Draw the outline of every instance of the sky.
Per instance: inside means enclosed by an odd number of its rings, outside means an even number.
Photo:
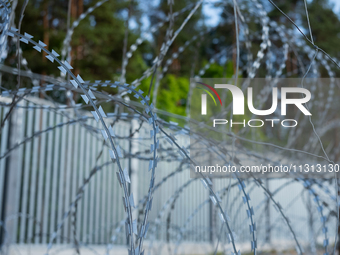
[[[220,0],[206,0],[208,1],[204,1],[203,9],[203,13],[207,16],[207,19],[206,24],[211,26],[215,26],[218,24],[219,20],[219,15],[216,15],[216,9],[212,7],[211,3],[218,2],[220,2]],[[329,0],[333,5],[334,3],[334,12],[340,14],[340,0]],[[313,0],[307,0],[307,2],[311,2]],[[300,0],[302,1],[304,0]]]
[[[217,2],[221,2],[221,0],[205,0],[203,3],[203,13],[205,14],[206,18],[206,25],[211,26],[216,26],[219,22],[219,18],[221,10],[213,7],[213,3]],[[142,9],[144,9],[146,13],[150,8],[150,6],[154,6],[158,4],[160,0],[150,0],[148,1],[141,1],[141,5]],[[142,18],[143,25],[142,30],[147,32],[150,26],[150,22],[145,14]],[[340,15],[340,0],[329,0],[333,5],[334,3],[334,11]],[[137,27],[137,23],[133,20],[131,20],[129,24],[129,28],[133,29]],[[149,40],[152,40],[152,35],[147,33],[143,35]],[[313,0],[307,0],[307,2],[311,2]],[[181,0],[175,0],[176,1],[174,2],[179,1]]]
[[[331,0],[329,1],[335,4],[334,9],[336,13],[339,13],[340,11],[340,1],[338,0]]]

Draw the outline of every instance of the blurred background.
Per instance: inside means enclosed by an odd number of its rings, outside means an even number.
[[[143,254],[142,247],[149,254],[325,254],[338,254],[339,188],[338,179],[299,175],[276,179],[240,178],[190,178],[189,166],[190,132],[202,125],[190,117],[190,106],[199,107],[201,101],[192,99],[194,86],[189,78],[224,78],[229,81],[239,77],[239,86],[246,88],[246,78],[262,78],[274,81],[275,86],[284,86],[276,78],[327,78],[326,83],[306,84],[313,96],[309,105],[313,119],[304,118],[295,108],[286,117],[300,120],[297,129],[277,128],[219,130],[212,136],[196,132],[207,153],[224,154],[228,164],[239,165],[242,158],[275,164],[284,162],[322,164],[338,163],[340,158],[339,76],[340,1],[336,0],[275,0],[276,7],[268,0],[207,1],[177,0],[136,1],[132,0],[57,0],[15,0],[7,2],[1,0],[0,131],[0,254]],[[270,87],[264,84],[254,102],[259,107],[270,108],[271,99],[267,92]],[[230,93],[222,95],[226,118],[230,117]],[[73,87],[71,72],[85,81],[81,86]],[[56,67],[57,58],[73,67],[65,71]],[[19,30],[13,36],[7,32],[8,26]],[[143,241],[140,250],[129,251]],[[273,117],[282,118],[278,109]],[[34,43],[26,43],[32,34]],[[247,111],[245,119],[253,116]]]

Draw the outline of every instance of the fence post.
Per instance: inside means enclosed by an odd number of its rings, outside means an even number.
[[[131,156],[128,159],[128,171],[130,179],[130,185],[128,186],[129,194],[133,193],[133,197],[136,204],[138,201],[138,171],[137,173],[139,163],[137,159]],[[138,133],[137,131],[134,135],[133,132],[138,128],[138,124],[136,119],[131,119],[130,125],[129,136],[130,136],[129,143],[129,154],[132,155],[138,152],[138,143],[133,144],[133,139],[138,139]],[[138,214],[138,210],[134,210],[132,215],[134,219],[137,219]],[[128,246],[129,242],[129,238],[128,237],[126,243]]]
[[[133,193],[134,200],[137,205],[138,199],[138,172],[139,160],[134,157],[130,157],[129,173],[131,182],[130,187],[130,194]],[[130,154],[132,155],[136,154],[139,150],[138,146],[138,140],[139,132],[136,132],[130,139]],[[131,122],[131,127],[130,134],[132,135],[133,132],[138,129],[139,125],[136,119],[132,119]],[[134,216],[135,220],[138,214],[138,210],[134,210],[133,218]],[[136,140],[137,142],[134,143],[133,140]]]
[[[265,212],[266,218],[266,231],[265,240],[267,244],[271,243],[271,228],[270,211],[270,200],[268,197],[266,200]],[[265,182],[265,186],[268,191],[270,190],[269,181],[268,177]]]
[[[209,202],[209,220],[210,230],[210,234],[209,238],[212,245],[216,245],[215,244],[217,238],[216,233],[217,228],[216,221],[216,208],[211,199]],[[210,154],[209,161],[209,165],[213,165],[212,160],[210,160],[214,157],[211,155]],[[214,185],[215,183],[214,178],[211,178],[212,186],[212,190],[214,190]],[[210,197],[210,193],[209,191],[209,195]]]

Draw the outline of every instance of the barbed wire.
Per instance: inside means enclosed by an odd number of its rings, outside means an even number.
[[[117,169],[116,176],[123,195],[122,203],[113,205],[118,208],[124,208],[125,216],[107,225],[102,218],[101,223],[86,233],[85,240],[103,231],[108,232],[105,246],[106,254],[110,254],[119,238],[125,239],[129,254],[140,255],[151,254],[161,231],[165,227],[166,244],[174,243],[173,253],[178,255],[181,245],[192,237],[200,238],[199,226],[193,226],[193,220],[209,206],[214,207],[212,214],[220,217],[220,222],[201,227],[205,233],[219,234],[218,239],[212,241],[216,255],[220,242],[228,245],[232,254],[240,254],[244,247],[237,237],[242,232],[242,238],[250,241],[250,250],[254,255],[266,245],[261,236],[261,221],[266,203],[271,203],[294,241],[298,254],[303,254],[305,245],[301,240],[300,231],[291,221],[289,209],[307,190],[314,199],[314,204],[320,216],[322,230],[324,254],[335,253],[338,229],[331,226],[334,221],[339,225],[339,211],[337,174],[334,175],[334,185],[330,181],[300,174],[287,174],[285,183],[271,191],[257,175],[248,174],[246,180],[236,173],[222,180],[198,173],[198,178],[181,180],[172,191],[167,192],[167,184],[189,171],[190,167],[200,165],[193,159],[203,156],[189,145],[188,140],[195,137],[195,142],[226,165],[242,166],[245,158],[253,163],[266,162],[275,165],[282,163],[284,159],[272,156],[283,155],[293,162],[301,162],[307,156],[314,160],[335,164],[340,151],[337,142],[329,143],[328,149],[324,149],[323,142],[332,130],[337,130],[340,125],[336,117],[337,107],[332,107],[337,95],[334,67],[338,69],[339,61],[322,50],[312,38],[313,27],[309,20],[307,4],[304,0],[310,39],[304,34],[302,29],[270,0],[268,1],[299,30],[299,36],[286,26],[271,20],[263,4],[258,0],[224,2],[217,6],[232,17],[217,25],[201,31],[170,54],[173,43],[192,17],[205,2],[203,0],[190,4],[175,13],[176,1],[168,0],[169,15],[163,20],[151,26],[149,31],[154,34],[167,24],[164,41],[158,54],[143,75],[129,84],[125,83],[128,63],[135,51],[147,38],[146,33],[142,33],[128,50],[127,35],[129,27],[125,26],[126,38],[123,46],[122,71],[119,81],[84,81],[81,76],[73,74],[70,57],[72,36],[81,21],[108,1],[102,0],[86,10],[68,29],[62,47],[61,56],[54,50],[48,50],[43,42],[33,40],[33,36],[10,26],[11,5],[9,1],[0,1],[1,24],[0,47],[0,60],[8,55],[8,42],[31,45],[38,53],[44,53],[49,61],[56,64],[61,74],[59,78],[33,73],[29,68],[29,62],[22,56],[23,52],[19,45],[16,50],[19,54],[18,69],[1,64],[0,70],[7,75],[29,78],[33,86],[10,89],[1,83],[0,99],[13,99],[0,102],[0,107],[4,109],[1,121],[3,131],[16,111],[28,111],[33,116],[33,111],[41,111],[41,118],[47,118],[48,112],[58,115],[56,123],[50,119],[49,126],[30,127],[18,141],[1,150],[0,162],[4,162],[18,150],[39,139],[43,142],[41,147],[45,148],[52,142],[52,138],[46,143],[46,137],[66,127],[77,124],[94,139],[100,141],[99,151],[85,147],[89,154],[93,153],[95,157],[88,172],[83,172],[80,179],[76,180],[70,196],[64,199],[58,198],[63,205],[53,209],[59,217],[51,220],[49,234],[47,225],[42,226],[41,219],[47,217],[48,210],[36,212],[32,205],[28,207],[29,214],[21,212],[8,216],[0,223],[0,227],[4,234],[1,250],[5,255],[5,248],[16,244],[16,240],[12,240],[6,226],[13,220],[28,220],[26,243],[37,242],[41,236],[47,248],[45,254],[60,253],[71,247],[79,255],[84,247],[97,254],[96,250],[88,246],[90,241],[82,241],[78,236],[81,217],[81,201],[86,201],[89,192],[88,187],[106,167]],[[215,129],[192,118],[189,113],[194,86],[189,83],[186,107],[187,116],[179,116],[157,108],[163,81],[172,64],[193,47],[193,42],[216,31],[223,26],[234,26],[235,41],[204,57],[207,63],[203,66],[195,59],[198,72],[193,77],[198,80],[202,78],[214,63],[220,63],[222,56],[231,61],[236,51],[235,71],[232,77],[244,92],[250,85],[250,79],[260,76],[264,69],[266,78],[270,83],[261,87],[256,100],[257,109],[263,109],[268,101],[272,90],[282,77],[321,77],[321,70],[325,69],[329,79],[326,95],[322,85],[314,83],[309,89],[314,99],[308,103],[308,110],[317,112],[316,120],[302,118],[299,110],[295,115],[300,127],[290,130],[285,144],[252,139],[250,128],[246,126],[237,131]],[[179,225],[175,216],[180,209],[180,201],[198,182],[205,195],[197,199],[197,204],[189,209]],[[287,189],[291,185],[297,185],[302,189],[284,209],[277,194]],[[129,170],[125,160],[135,160],[140,163],[134,171],[150,172],[147,182],[141,183]],[[33,188],[40,202],[51,194],[43,195],[42,186],[44,176],[36,174],[32,182],[41,185]],[[67,161],[67,169],[77,168],[77,161],[82,162],[81,170],[86,162],[78,156],[78,148],[70,139],[66,142],[76,150],[74,161]],[[115,128],[123,121],[131,122],[138,121],[128,134],[115,133]],[[53,161],[53,172],[47,171],[49,177],[72,182],[64,172],[57,178],[58,165]],[[62,92],[70,102],[66,105],[58,103],[48,93]],[[226,143],[207,136],[197,128],[204,128],[228,139]],[[135,203],[133,186],[136,181],[146,190]],[[291,53],[295,55],[298,66],[294,71],[288,72],[287,65]],[[151,76],[151,80],[148,93],[138,88],[142,81]],[[107,102],[122,107],[113,113],[103,111]],[[73,243],[70,247],[52,249],[61,239]],[[166,193],[166,198],[155,205],[154,201],[161,189]],[[175,28],[175,18],[189,12],[180,26]],[[22,211],[28,200],[35,200],[32,192],[20,203]],[[232,104],[228,104],[218,116],[231,114]],[[268,153],[263,155],[250,147],[255,145],[263,147]],[[252,31],[249,26],[250,20],[260,27],[261,31]],[[123,146],[125,141],[133,143],[136,148],[132,151]],[[36,153],[41,153],[39,165],[43,164],[46,152],[39,149]],[[32,99],[39,93],[45,94],[46,101]],[[166,173],[165,163],[179,164]],[[306,133],[312,136],[301,146],[302,136]],[[268,228],[272,229],[281,228],[275,220]],[[24,242],[26,234],[20,231],[18,240]],[[107,92],[107,88],[119,90],[115,94]],[[316,247],[317,237],[310,241],[312,246]],[[61,190],[63,182],[59,181],[59,186],[53,188]],[[264,197],[258,198],[259,191],[265,193]],[[333,236],[329,231],[334,231],[334,242],[330,241]],[[82,100],[80,104],[75,95],[79,95]],[[150,103],[151,88],[154,97]],[[229,194],[235,194],[230,203]],[[26,173],[22,178],[27,179],[30,174]],[[244,72],[247,79],[240,79]],[[158,181],[155,175],[160,176],[165,173]],[[226,7],[234,9],[228,13]],[[20,63],[26,70],[21,71]],[[27,182],[23,189],[28,190]],[[47,80],[49,84],[39,83]],[[81,141],[84,147],[86,139]],[[2,140],[6,133],[1,133]],[[23,129],[27,124],[21,123]]]

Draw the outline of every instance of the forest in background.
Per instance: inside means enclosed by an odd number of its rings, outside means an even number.
[[[116,0],[105,2],[78,24],[72,37],[69,61],[74,68],[74,74],[81,74],[84,79],[93,81],[98,79],[120,81],[124,48],[124,38],[127,38],[125,53],[141,34],[149,32],[151,27],[166,19],[170,11],[166,0],[154,1]],[[228,19],[234,20],[232,5],[224,6],[219,2],[209,3],[220,9],[222,5],[222,12],[214,12],[204,13],[204,7],[200,7],[189,21],[171,46],[157,72],[162,72],[167,60],[189,40],[196,36],[199,37],[174,59],[160,82],[158,91],[156,108],[180,115],[187,115],[185,110],[190,77],[194,77],[208,62],[213,57],[214,61],[201,77],[217,78],[234,76],[235,70],[236,47],[235,40],[235,24]],[[20,13],[25,9],[25,13],[20,30],[33,35],[45,43],[48,48],[61,52],[68,27],[91,7],[95,6],[98,1],[86,0],[53,1],[49,0],[31,0],[25,7],[25,0],[19,0],[16,7],[15,27],[19,26]],[[313,31],[313,37],[319,46],[334,57],[340,57],[338,46],[340,31],[340,23],[338,14],[334,13],[331,3],[327,0],[313,0],[308,4],[309,16]],[[151,66],[154,58],[159,54],[161,46],[166,38],[166,26],[162,26],[147,37],[133,53],[126,68],[126,83],[130,83],[141,76],[146,69]],[[30,69],[33,73],[60,76],[60,72],[45,57],[27,45],[21,43],[22,55],[27,61],[27,65],[21,65],[21,70]],[[298,24],[307,29],[303,32],[308,33],[303,1],[292,0],[292,1],[279,0],[275,1],[279,8],[288,14]],[[291,23],[266,1],[262,1],[269,14],[270,18],[288,27],[292,27]],[[11,40],[9,44],[8,56],[4,64],[17,69],[16,41]],[[298,61],[293,53],[289,52],[285,72],[297,71],[292,77],[300,77],[304,75],[298,70]],[[210,28],[205,24],[210,15],[219,15],[219,24],[201,37],[199,33]],[[176,12],[196,2],[192,0],[176,1],[172,11]],[[191,9],[175,17],[173,27],[174,32],[182,23]],[[16,77],[3,79],[3,87],[12,88],[16,86]],[[149,91],[152,78],[150,77],[142,81],[140,88],[144,91]],[[252,53],[256,54],[262,41],[251,38],[252,44]],[[253,31],[260,31],[261,27],[251,20],[247,20],[248,28]],[[60,103],[66,103],[66,97],[58,92],[53,95]],[[266,63],[259,70],[256,77],[266,77]],[[241,66],[246,64],[246,59],[247,52],[240,50]],[[272,42],[272,48],[282,48],[282,41]],[[23,78],[26,87],[32,87],[31,80]],[[226,49],[226,45],[230,45],[224,54],[216,55]],[[302,59],[309,63],[308,57],[301,55]],[[74,95],[76,101],[81,102],[79,95]],[[152,98],[154,85],[149,93]],[[244,13],[247,18],[252,16]],[[241,76],[246,77],[245,71]],[[116,93],[111,89],[110,93]]]

